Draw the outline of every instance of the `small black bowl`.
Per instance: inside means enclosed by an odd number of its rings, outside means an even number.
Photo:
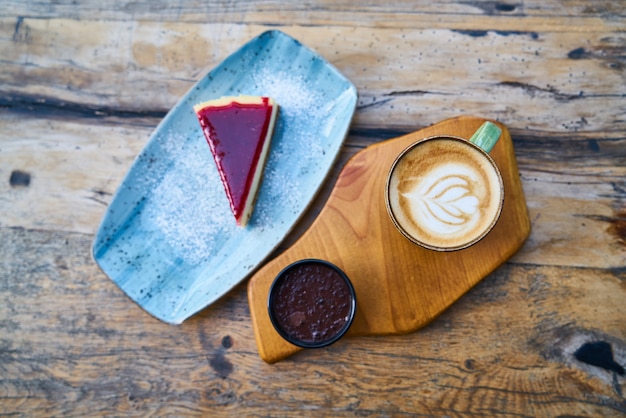
[[[352,283],[342,270],[330,262],[317,259],[304,259],[285,267],[276,277],[270,288],[267,305],[270,318],[275,330],[288,342],[303,348],[318,348],[330,345],[338,340],[346,333],[353,322],[356,310],[356,296]]]

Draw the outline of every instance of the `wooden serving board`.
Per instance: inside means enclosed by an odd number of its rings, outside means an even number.
[[[302,350],[282,339],[272,326],[267,311],[268,291],[275,276],[288,264],[304,258],[317,258],[327,260],[341,267],[353,283],[357,296],[357,314],[348,335],[402,334],[414,331],[428,324],[481,280],[509,258],[522,246],[530,232],[530,223],[511,138],[507,129],[501,125],[502,137],[490,153],[500,169],[504,183],[505,197],[502,215],[493,230],[481,241],[470,248],[453,252],[436,252],[414,245],[397,231],[388,216],[384,197],[386,178],[391,165],[401,151],[414,142],[433,135],[446,134],[467,138],[486,120],[473,117],[460,117],[444,121],[416,132],[370,146],[353,156],[342,170],[326,204],[312,225],[294,245],[262,267],[248,282],[248,295],[252,322],[260,357],[270,364]]]

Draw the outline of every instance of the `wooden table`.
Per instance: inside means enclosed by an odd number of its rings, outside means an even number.
[[[2,0],[0,59],[0,415],[21,416],[165,415],[374,416],[430,415],[435,416],[620,416],[626,413],[626,157],[626,3],[606,0],[396,1],[362,4],[353,1],[277,2],[58,1],[47,4],[18,0]],[[191,85],[247,40],[270,28],[280,29],[317,51],[357,85],[359,105],[340,157],[312,207],[274,256],[290,246],[317,217],[345,161],[364,147],[456,116],[471,115],[497,120],[511,131],[532,227],[531,235],[520,251],[423,330],[402,336],[350,337],[326,349],[300,352],[271,366],[260,359],[254,339],[244,281],[216,303],[177,327],[161,323],[136,306],[97,268],[90,255],[91,243],[107,204],[155,126]]]

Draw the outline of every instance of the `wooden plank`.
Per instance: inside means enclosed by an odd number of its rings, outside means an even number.
[[[499,120],[512,128],[562,132],[593,131],[605,126],[617,132],[626,130],[626,123],[621,116],[626,110],[622,39],[618,32],[599,27],[580,33],[577,29],[558,33],[542,27],[542,32],[470,32],[423,25],[400,33],[393,29],[352,28],[347,30],[337,27],[322,31],[314,27],[284,27],[285,31],[319,52],[355,83],[360,93],[359,108],[355,120],[356,125],[374,127],[382,125],[408,132],[450,117],[471,114]],[[243,43],[267,28],[234,24],[220,25],[220,32],[206,24],[138,22],[79,21],[63,19],[26,19],[21,21],[16,35],[0,39],[0,54],[3,58],[0,80],[3,94],[0,105],[12,107],[36,106],[48,103],[63,107],[85,107],[106,113],[129,112],[165,113],[200,77]],[[1,32],[11,33],[16,20],[4,18],[0,22]],[[593,112],[600,107],[610,108],[613,112]],[[559,113],[546,111],[558,107]],[[519,21],[517,25],[526,27],[527,23]],[[48,54],[54,44],[55,54]],[[194,51],[185,55],[180,51]]]
[[[79,20],[91,19],[95,14],[105,20],[134,20],[138,15],[144,20],[218,23],[229,22],[254,23],[275,21],[302,24],[354,23],[376,25],[386,22],[401,27],[416,15],[430,16],[437,15],[439,19],[452,15],[474,16],[479,15],[504,17],[509,16],[540,16],[545,18],[578,17],[610,19],[624,16],[624,8],[617,2],[610,0],[596,0],[592,3],[582,0],[509,0],[497,2],[490,0],[475,0],[471,1],[443,0],[436,2],[417,2],[410,0],[399,0],[383,3],[373,2],[357,3],[346,0],[320,0],[305,4],[298,2],[284,3],[272,0],[250,2],[200,1],[196,0],[174,3],[163,0],[149,1],[136,1],[131,4],[121,4],[117,1],[106,2],[91,0],[83,1],[79,7],[71,0],[56,1],[52,3],[33,0],[4,0],[7,16],[28,16],[40,18],[54,18],[61,16]]]
[[[66,123],[41,119],[20,120],[14,115],[0,117],[3,133],[0,157],[0,192],[5,198],[0,201],[2,214],[1,226],[35,228],[90,233],[95,233],[106,208],[126,172],[145,143],[152,127],[100,124],[96,118],[86,120],[82,123]],[[28,184],[11,182],[11,175],[17,171],[28,177]]]
[[[299,353],[290,360],[268,366],[258,359],[250,325],[244,286],[239,286],[216,304],[177,328],[157,321],[132,304],[95,266],[89,257],[91,235],[1,227],[0,256],[0,328],[0,413],[35,415],[227,415],[296,415],[303,413],[340,416],[421,413],[429,415],[515,415],[550,416],[565,415],[613,416],[625,413],[623,378],[607,370],[578,361],[573,353],[587,341],[605,341],[611,344],[615,361],[626,365],[623,292],[624,272],[509,263],[497,270],[421,332],[397,337],[350,337],[329,348]]]

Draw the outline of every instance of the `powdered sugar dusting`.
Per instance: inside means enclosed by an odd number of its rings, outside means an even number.
[[[164,239],[180,257],[190,264],[197,264],[215,252],[218,242],[214,237],[224,234],[234,222],[218,173],[207,145],[203,139],[188,144],[179,134],[170,134],[164,137],[163,146],[165,152],[171,159],[173,166],[168,169],[159,183],[152,189],[149,197],[150,202],[142,219],[148,228],[157,228]]]
[[[226,198],[223,186],[206,140],[198,126],[191,138],[171,130],[163,133],[160,139],[160,146],[169,166],[163,168],[163,178],[143,178],[143,188],[149,191],[149,203],[141,217],[145,229],[156,231],[179,258],[192,266],[218,255],[225,240],[242,233],[242,228],[237,227]],[[249,226],[249,232],[253,233],[276,227],[276,222],[295,221],[307,205],[313,191],[318,186],[316,176],[309,175],[319,171],[319,165],[326,153],[323,137],[328,135],[323,122],[329,118],[329,103],[319,90],[311,88],[310,81],[305,76],[267,68],[261,68],[251,73],[250,85],[256,90],[243,93],[270,96],[279,104],[280,110],[256,204]]]
[[[273,224],[273,220],[282,218],[281,212],[291,212],[295,215],[301,213],[311,192],[307,174],[316,171],[315,164],[319,162],[325,151],[320,142],[320,133],[317,129],[325,115],[323,104],[327,102],[321,92],[311,88],[310,83],[303,75],[298,75],[288,71],[278,71],[274,69],[262,68],[253,74],[253,82],[258,94],[270,96],[280,105],[279,117],[260,192],[263,197],[259,199],[253,217],[254,224],[260,226],[269,226]]]
[[[141,218],[145,228],[155,230],[180,258],[190,265],[196,265],[216,255],[225,239],[241,233],[241,228],[236,226],[215,163],[199,126],[195,138],[189,138],[171,130],[164,133],[159,144],[170,165],[164,168],[163,178],[143,178],[144,188],[149,191],[149,202]],[[254,94],[270,96],[279,104],[280,110],[254,212],[249,224],[251,229],[262,230],[275,227],[277,220],[284,221],[286,212],[292,221],[301,213],[311,196],[311,174],[319,170],[316,166],[327,152],[320,140],[323,119],[327,116],[328,109],[323,107],[327,103],[321,93],[310,88],[305,77],[285,71],[272,71],[263,68],[253,74]]]
[[[163,121],[131,169],[115,197],[97,236],[93,252],[99,265],[130,297],[152,314],[166,322],[179,323],[218,298],[249,274],[283,239],[314,197],[338,152],[356,105],[356,92],[353,86],[319,57],[291,38],[277,31],[268,31],[255,39],[227,59],[193,87]],[[193,104],[221,96],[239,94],[272,96],[281,106],[254,212],[246,228],[237,227],[208,145],[192,109]]]
[[[252,75],[252,78],[258,93],[270,96],[281,106],[281,110],[285,112],[287,117],[300,116],[308,116],[315,117],[322,103],[323,95],[318,91],[310,88],[308,79],[303,75],[294,73],[290,71],[278,71],[274,68],[263,67]]]

